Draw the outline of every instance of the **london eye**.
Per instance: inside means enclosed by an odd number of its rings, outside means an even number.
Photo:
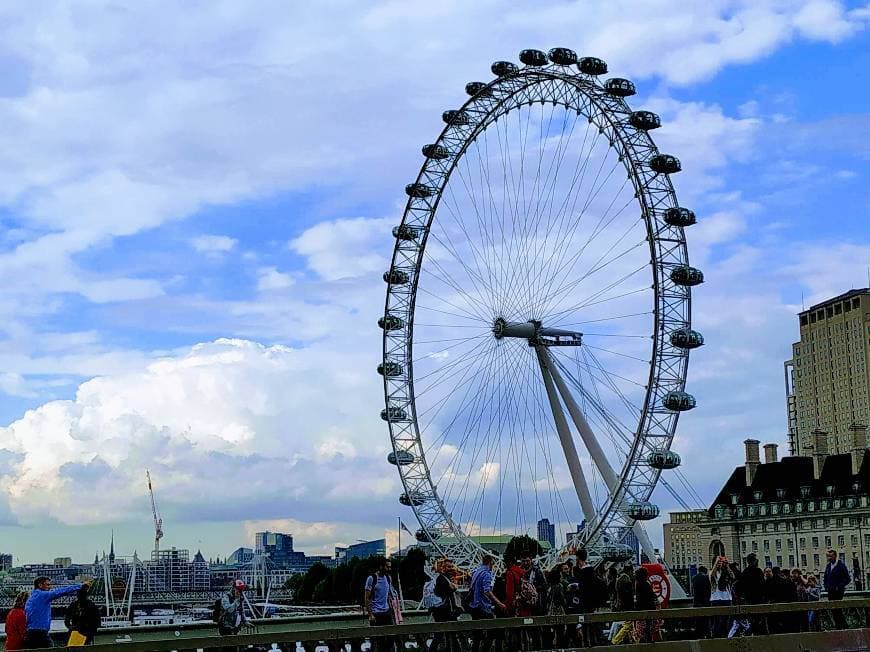
[[[393,232],[395,243],[390,267],[384,272],[383,358],[379,366],[386,401],[380,416],[388,426],[392,448],[387,460],[398,470],[403,488],[398,500],[414,512],[420,526],[415,536],[467,568],[478,561],[489,537],[534,533],[537,521],[547,518],[556,527],[555,545],[545,551],[551,562],[582,546],[612,562],[633,557],[635,540],[652,556],[649,540],[640,524],[660,515],[652,496],[661,475],[679,467],[681,457],[671,449],[680,413],[696,406],[685,388],[689,351],[703,344],[703,336],[691,328],[691,287],[703,282],[703,272],[690,266],[684,231],[696,222],[695,213],[678,203],[670,177],[682,168],[677,157],[659,151],[649,134],[662,124],[655,112],[631,109],[626,100],[637,92],[631,80],[608,76],[606,62],[563,48],[521,51],[520,65],[502,60],[492,64],[492,79],[466,84],[467,101],[442,115],[444,126],[437,138],[421,148],[424,160],[415,180],[406,186],[407,205]]]

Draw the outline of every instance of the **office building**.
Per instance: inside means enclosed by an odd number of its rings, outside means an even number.
[[[376,556],[386,556],[386,543],[385,539],[380,539],[376,540],[361,542],[348,546],[344,550],[343,557],[338,558],[344,561],[349,561],[354,558],[363,559]]]
[[[549,519],[543,518],[537,522],[537,539],[541,542],[548,542],[551,548],[555,547],[555,524],[550,523]]]
[[[13,562],[13,558],[11,554],[0,553],[0,571],[9,571],[12,567]]]
[[[800,340],[792,345],[792,359],[785,362],[785,375],[789,432],[789,448],[792,455],[805,456],[813,454],[814,432],[819,431],[829,434],[827,454],[842,454],[850,451],[852,426],[870,424],[870,288],[849,291],[798,313]]]
[[[664,543],[663,554],[664,560],[670,570],[678,579],[684,588],[688,588],[690,584],[690,579],[700,565],[706,565],[709,570],[704,543],[702,524],[708,520],[707,510],[698,510],[670,512],[670,522],[663,524],[663,537]]]

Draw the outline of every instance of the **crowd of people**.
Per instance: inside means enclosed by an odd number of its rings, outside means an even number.
[[[66,609],[65,624],[68,630],[68,645],[73,646],[87,645],[92,642],[101,622],[99,609],[88,596],[89,583],[52,588],[50,577],[37,577],[32,591],[19,593],[16,597],[12,608],[7,615],[5,623],[6,640],[5,650],[37,649],[54,646],[50,635],[52,602],[57,598],[74,593],[76,597]]]
[[[700,607],[713,606],[728,606],[737,604],[754,605],[772,603],[814,602],[820,600],[822,588],[826,591],[829,600],[841,600],[847,586],[851,580],[848,569],[835,550],[827,550],[827,562],[822,581],[812,573],[805,574],[799,569],[782,569],[778,567],[759,568],[757,556],[750,552],[743,569],[723,556],[716,557],[711,572],[701,565],[692,583],[693,604]],[[698,620],[696,632],[698,638],[731,637],[752,634],[768,634],[819,630],[817,614],[813,609],[806,612],[774,613],[763,616],[732,619],[722,616]],[[840,629],[847,627],[842,610],[831,610],[835,628]]]

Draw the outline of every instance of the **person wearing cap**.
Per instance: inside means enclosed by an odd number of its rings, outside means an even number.
[[[246,584],[241,580],[237,579],[233,583],[230,591],[223,595],[221,599],[221,611],[218,626],[220,636],[236,635],[246,623],[243,605],[243,592],[247,590]]]

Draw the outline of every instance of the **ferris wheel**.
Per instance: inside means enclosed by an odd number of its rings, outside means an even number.
[[[498,536],[527,534],[554,542],[546,552],[552,561],[581,546],[611,561],[630,559],[638,541],[652,559],[652,548],[640,522],[658,517],[660,508],[650,500],[662,472],[679,467],[680,455],[670,450],[679,414],[696,406],[694,397],[684,391],[690,350],[704,344],[701,334],[691,329],[690,288],[704,281],[702,272],[689,265],[684,229],[697,222],[694,212],[678,204],[669,175],[681,171],[679,159],[658,151],[649,133],[661,125],[656,113],[631,110],[624,99],[636,93],[631,80],[600,77],[608,72],[604,61],[563,48],[521,51],[521,66],[503,60],[492,64],[493,80],[466,84],[468,99],[460,108],[443,112],[445,126],[436,140],[421,149],[425,160],[415,181],[406,186],[407,204],[401,221],[393,230],[395,245],[390,268],[383,274],[387,289],[383,318],[383,361],[378,365],[386,395],[381,417],[388,425],[392,447],[387,460],[397,468],[404,489],[399,502],[413,510],[420,525],[415,537],[468,568]]]

